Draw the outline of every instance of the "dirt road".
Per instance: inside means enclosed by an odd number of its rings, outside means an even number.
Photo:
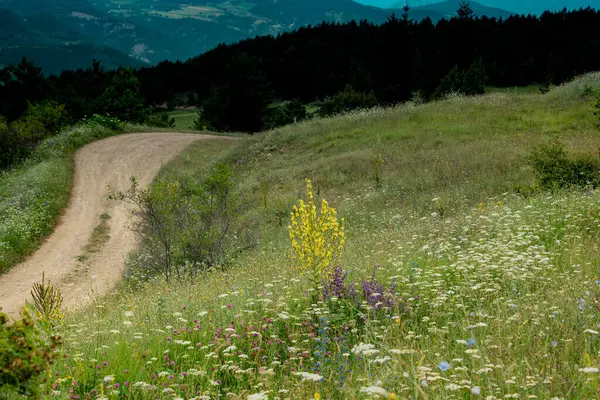
[[[19,307],[31,298],[30,289],[35,282],[40,281],[44,271],[47,279],[61,288],[66,308],[86,304],[96,295],[106,294],[122,276],[126,254],[135,248],[137,240],[130,228],[132,220],[128,205],[107,199],[108,185],[121,190],[128,189],[131,175],[136,177],[142,188],[151,183],[161,166],[194,141],[221,138],[204,135],[176,133],[138,133],[117,136],[91,143],[78,151],[75,156],[75,171],[72,194],[69,205],[55,231],[29,259],[0,277],[0,307],[11,316],[17,316]]]

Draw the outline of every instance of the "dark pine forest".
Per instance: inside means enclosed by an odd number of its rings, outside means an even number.
[[[378,103],[389,104],[408,100],[418,92],[426,101],[435,98],[437,89],[451,70],[466,71],[471,65],[478,65],[485,74],[487,86],[511,86],[557,84],[583,73],[600,69],[600,12],[589,8],[576,11],[547,12],[539,16],[513,16],[505,20],[475,16],[468,8],[459,10],[457,17],[434,24],[429,18],[415,23],[405,15],[391,15],[385,23],[378,25],[365,21],[340,24],[326,22],[275,36],[256,37],[230,45],[221,45],[212,50],[186,61],[164,61],[153,67],[133,70],[137,81],[131,89],[140,93],[145,106],[173,105],[176,97],[185,99],[185,103],[204,106],[231,122],[221,130],[259,131],[263,128],[264,112],[273,99],[295,100],[305,103],[321,100],[340,92],[349,85],[357,92],[369,92]],[[0,113],[10,121],[19,118],[27,108],[27,103],[48,100],[64,105],[71,119],[75,120],[106,110],[101,100],[118,71],[106,71],[97,63],[84,70],[65,70],[60,75],[46,77],[39,68],[25,60],[19,64],[6,67],[0,73]]]

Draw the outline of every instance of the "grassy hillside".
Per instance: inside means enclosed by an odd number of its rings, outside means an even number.
[[[164,282],[158,278],[130,289],[127,284],[89,309],[69,313],[58,330],[65,336],[64,355],[53,367],[52,389],[55,397],[128,398],[334,399],[359,398],[415,399],[518,398],[595,398],[597,373],[600,366],[597,315],[600,210],[598,191],[528,192],[535,179],[524,158],[530,149],[558,137],[576,152],[592,152],[600,142],[587,84],[600,88],[600,75],[594,74],[547,94],[495,93],[473,98],[456,97],[442,102],[360,112],[288,126],[247,139],[225,156],[199,143],[164,168],[159,180],[196,174],[208,168],[207,158],[228,160],[233,166],[235,183],[250,200],[245,212],[258,239],[257,246],[236,256],[226,270],[203,273],[195,282]],[[297,272],[288,256],[289,240],[286,227],[293,202],[305,196],[304,178],[312,179],[316,199],[326,198],[346,222],[346,246],[338,264],[350,274],[323,293]],[[355,282],[355,295],[348,285]]]

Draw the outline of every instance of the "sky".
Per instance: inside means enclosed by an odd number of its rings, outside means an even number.
[[[559,10],[566,6],[569,9],[576,9],[589,6],[595,8],[600,8],[600,0],[472,0],[491,7],[501,8],[518,13],[525,13],[539,14],[546,10]],[[399,3],[404,4],[405,0],[353,0],[362,4],[375,6],[384,8],[393,6]],[[437,2],[441,0],[408,0],[409,5],[419,6]]]

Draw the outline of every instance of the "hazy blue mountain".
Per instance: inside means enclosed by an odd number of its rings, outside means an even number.
[[[600,0],[479,0],[480,3],[486,6],[508,10],[520,14],[536,14],[538,15],[547,10],[554,11],[561,10],[564,6],[568,9],[574,9],[585,8],[589,6],[593,8],[600,8]],[[369,5],[384,8],[398,7],[398,3],[403,6],[408,1],[409,7],[419,7],[442,2],[441,0],[404,0],[400,1],[396,0],[355,0],[363,5]]]
[[[449,0],[438,3],[421,6],[413,7],[409,11],[413,13],[432,14],[434,13],[439,14],[444,18],[451,18],[455,16],[460,5],[461,0]],[[479,2],[471,1],[470,4],[476,16],[483,16],[501,18],[507,18],[514,14],[507,10],[485,6]],[[400,2],[395,5],[401,7]]]
[[[100,42],[93,40],[74,29],[63,24],[57,15],[44,11],[25,18],[12,13],[5,9],[0,9],[0,66],[18,62],[24,55],[37,64],[44,66],[45,73],[57,73],[67,65],[71,68],[81,68],[88,67],[93,58],[99,59],[109,68],[114,68],[120,65],[127,65],[140,66],[141,62],[127,55]]]

